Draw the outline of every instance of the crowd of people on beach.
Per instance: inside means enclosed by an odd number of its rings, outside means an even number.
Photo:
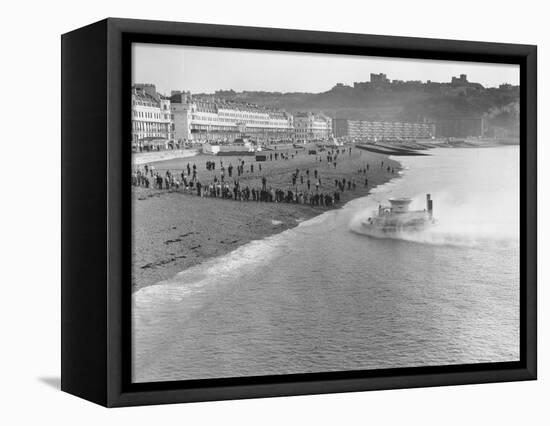
[[[160,190],[179,191],[207,198],[218,198],[239,201],[247,201],[303,204],[315,206],[331,207],[340,200],[340,194],[338,190],[343,191],[345,187],[345,178],[339,185],[335,191],[319,191],[320,179],[316,180],[316,191],[303,191],[289,188],[285,190],[267,185],[267,177],[262,177],[260,186],[243,185],[236,179],[231,182],[214,177],[213,181],[207,184],[203,184],[193,176],[186,175],[183,170],[179,175],[167,169],[163,174],[150,167],[144,167],[134,171],[132,177],[132,185]],[[311,189],[311,184],[308,178],[308,189]]]
[[[258,172],[262,172],[262,162],[246,164],[243,159],[239,159],[235,167],[231,162],[227,167],[221,157],[218,162],[213,160],[206,161],[206,170],[212,173],[212,180],[207,183],[201,183],[197,176],[197,165],[188,162],[182,171],[156,170],[154,166],[146,164],[134,169],[132,175],[132,185],[140,187],[171,191],[179,191],[207,198],[216,198],[239,201],[291,203],[325,207],[332,207],[340,201],[341,193],[356,189],[357,185],[355,179],[334,179],[334,188],[326,180],[324,186],[320,172],[316,169],[295,170],[291,175],[291,179],[286,189],[277,188],[269,185],[265,175],[261,175],[261,184],[242,184],[238,179],[246,173],[253,174],[256,166]],[[338,156],[346,152],[345,148],[327,151],[326,156],[313,153],[318,161],[323,162],[324,156],[329,166],[337,167]],[[271,160],[290,160],[295,154],[276,152],[265,156]],[[357,172],[365,175],[364,186],[368,187],[369,182],[366,176],[371,166],[367,163]],[[388,164],[387,171],[393,173],[393,169]],[[351,157],[351,148],[347,151]],[[384,167],[383,161],[380,167]]]

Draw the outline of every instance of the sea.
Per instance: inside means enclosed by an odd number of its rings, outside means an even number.
[[[374,189],[369,196],[353,200],[339,209],[331,210],[279,234],[249,243],[224,256],[212,259],[181,272],[171,279],[142,289],[133,294],[132,322],[133,382],[146,382],[318,372],[514,361],[519,360],[519,146],[501,146],[478,148],[436,148],[425,156],[395,157],[404,166],[398,177]],[[392,196],[413,198],[411,209],[424,209],[427,192],[432,195],[436,224],[426,231],[380,238],[368,234],[363,224],[378,206]]]

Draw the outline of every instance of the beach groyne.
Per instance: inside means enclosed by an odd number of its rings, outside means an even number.
[[[356,148],[371,152],[376,153],[395,156],[420,156],[427,155],[416,150],[410,149],[405,149],[396,147],[392,147],[379,145],[368,145],[356,144]]]

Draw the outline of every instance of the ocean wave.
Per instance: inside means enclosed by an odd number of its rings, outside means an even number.
[[[178,273],[172,278],[158,283],[154,285],[142,288],[134,293],[134,298],[138,300],[152,297],[156,294],[162,294],[171,295],[172,298],[184,297],[191,292],[197,292],[208,283],[222,281],[246,266],[251,267],[257,267],[266,262],[277,246],[278,238],[281,234],[276,235],[260,240],[254,240],[236,249],[225,255],[208,260]]]

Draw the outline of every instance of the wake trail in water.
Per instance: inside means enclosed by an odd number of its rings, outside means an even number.
[[[384,238],[408,241],[425,244],[475,247],[488,244],[492,246],[512,246],[517,244],[519,233],[519,222],[514,213],[510,211],[510,207],[505,206],[506,202],[500,202],[493,196],[489,202],[491,207],[487,207],[487,199],[483,204],[475,197],[469,200],[461,200],[457,203],[448,202],[454,198],[442,193],[437,193],[431,196],[435,201],[436,209],[434,215],[436,222],[421,230],[408,230],[404,229],[391,233],[384,233],[378,230],[372,230],[364,225],[375,213],[373,207],[359,211],[350,220],[349,229],[354,233],[374,238]],[[418,206],[423,198],[416,196],[414,204]]]
[[[453,363],[517,360],[518,348],[519,219],[518,148],[509,148],[439,150],[431,156],[399,158],[403,165],[403,176],[373,189],[371,195],[353,200],[339,209],[328,211],[279,234],[246,244],[227,254],[196,265],[167,280],[134,293],[132,311],[133,364],[135,381],[176,380],[228,376],[273,374],[288,371],[288,365],[300,370],[331,371],[337,368],[357,369]],[[412,197],[411,210],[425,209],[426,191],[432,195],[436,225],[421,232],[401,232],[393,236],[397,241],[375,239],[362,225],[377,207],[392,197]],[[351,355],[343,365],[342,347]],[[320,348],[315,356],[310,356],[313,348]]]
[[[516,247],[519,243],[519,189],[512,187],[518,183],[515,174],[508,175],[481,168],[480,172],[460,175],[459,170],[444,170],[432,175],[425,173],[418,174],[416,169],[405,167],[402,179],[391,184],[379,187],[370,198],[368,205],[362,207],[350,220],[348,229],[354,233],[372,238],[383,238],[401,240],[425,244],[473,247]],[[436,223],[422,230],[403,230],[390,234],[370,229],[363,224],[373,216],[379,204],[387,204],[387,199],[393,197],[405,197],[412,198],[411,210],[425,210],[425,194],[419,190],[430,192],[434,203],[434,216]]]
[[[391,233],[392,234],[365,228],[363,223],[367,218],[363,215],[357,215],[352,221],[349,228],[353,233],[371,238],[399,240],[417,243],[435,245],[468,247],[472,248],[489,245],[501,247],[510,247],[516,244],[514,240],[491,234],[487,234],[483,235],[477,232],[472,232],[472,230],[466,230],[463,232],[456,228],[451,230],[445,228],[445,226],[436,224],[427,229],[419,231],[410,231],[402,230]]]

